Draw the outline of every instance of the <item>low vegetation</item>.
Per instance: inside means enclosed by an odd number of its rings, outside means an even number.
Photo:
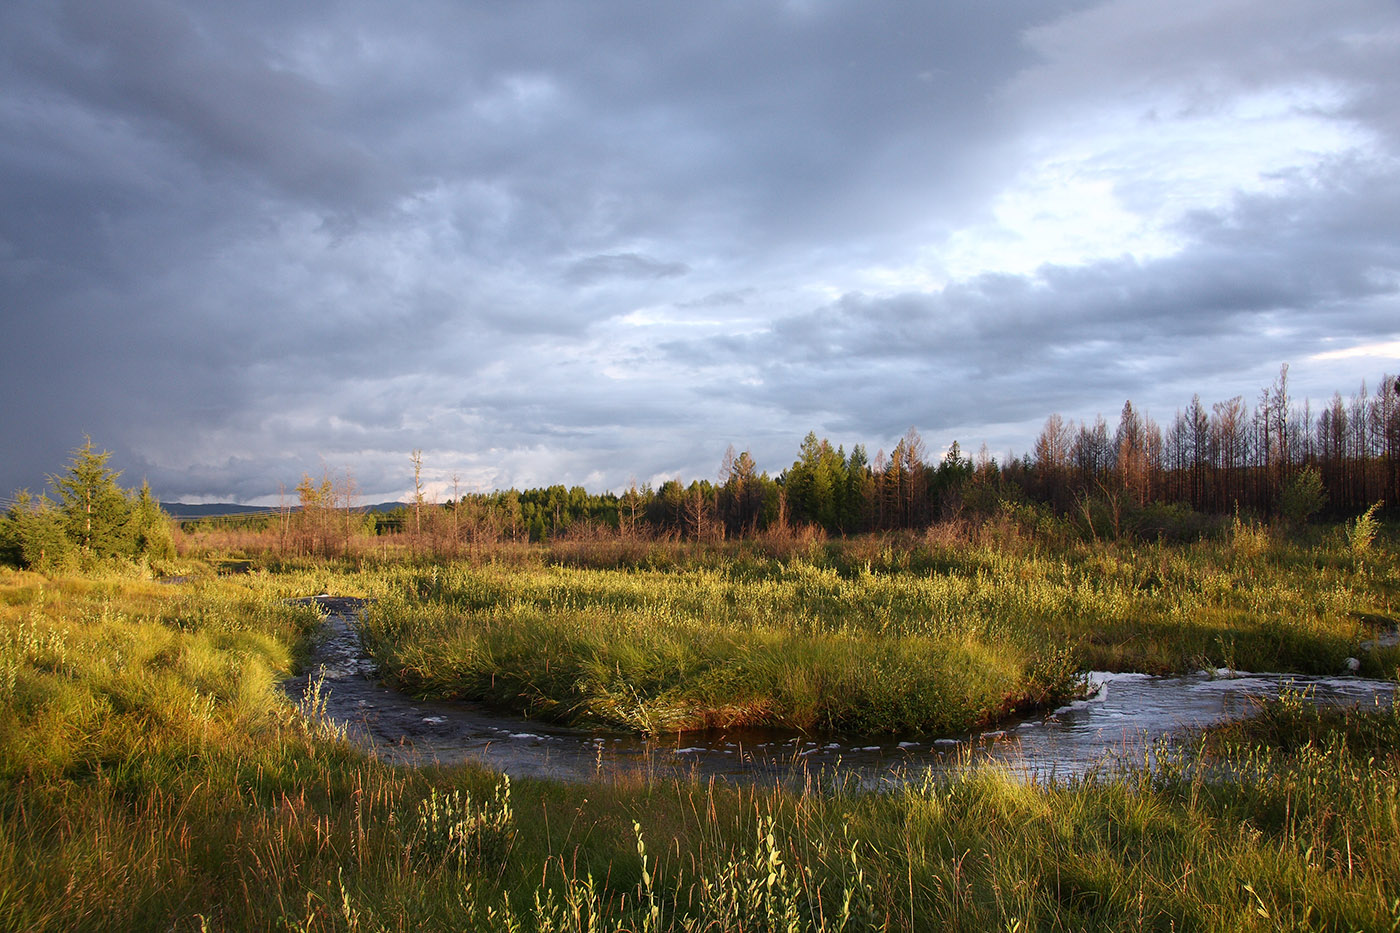
[[[1394,625],[1397,575],[1391,546],[1356,548],[1357,528],[1334,529],[1303,545],[1242,522],[1224,539],[1185,545],[1050,541],[1009,516],[975,531],[939,528],[896,547],[878,538],[818,543],[779,559],[747,544],[682,550],[669,546],[634,555],[623,567],[590,565],[578,550],[564,550],[565,565],[543,562],[385,567],[362,575],[379,598],[367,616],[363,636],[385,672],[404,688],[428,696],[484,700],[537,717],[654,732],[738,725],[768,725],[817,731],[953,733],[1065,698],[1081,669],[1175,672],[1222,668],[1336,674],[1353,658],[1372,676],[1393,676],[1400,649],[1360,647]]]
[[[1053,786],[1028,785],[985,766],[875,794],[837,789],[803,794],[773,788],[642,780],[576,785],[506,780],[476,768],[397,770],[366,757],[279,692],[278,683],[319,621],[314,608],[285,600],[319,582],[410,602],[405,584],[426,589],[420,599],[464,608],[467,585],[512,587],[506,577],[439,576],[440,592],[431,591],[431,570],[360,573],[311,567],[160,585],[133,575],[44,576],[20,571],[0,573],[0,930],[584,930],[1389,929],[1400,921],[1400,712],[1390,706],[1342,714],[1318,712],[1290,699],[1250,724],[1220,730],[1170,756],[1157,771],[1108,771]],[[593,605],[622,582],[540,567],[513,586],[533,606],[573,585]],[[776,579],[775,604],[791,604],[808,576],[822,584],[800,590],[813,607],[830,598],[844,577],[803,566],[794,580]],[[709,599],[705,572],[689,571],[695,591],[673,590],[670,601]]]

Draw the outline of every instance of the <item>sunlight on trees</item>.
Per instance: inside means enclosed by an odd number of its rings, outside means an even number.
[[[86,567],[105,560],[166,559],[174,556],[174,541],[169,519],[144,482],[138,493],[127,492],[116,484],[120,473],[107,466],[111,451],[98,451],[90,438],[85,438],[83,445],[72,451],[65,473],[48,476],[57,501],[44,494],[37,496],[20,489],[0,525],[0,549],[17,565],[45,571],[61,570],[75,564]]]
[[[1207,406],[1197,394],[1162,427],[1128,399],[1111,434],[1104,416],[1077,422],[1051,412],[1029,453],[997,461],[983,445],[974,460],[954,440],[936,460],[912,426],[888,452],[845,447],[809,431],[790,466],[773,476],[761,469],[751,452],[728,445],[714,480],[667,479],[656,488],[633,479],[621,493],[591,493],[579,486],[464,493],[455,475],[449,501],[439,503],[428,494],[422,449],[410,452],[412,501],[387,511],[367,512],[357,502],[358,488],[351,473],[303,475],[295,497],[272,516],[246,519],[263,548],[285,554],[358,555],[372,549],[403,548],[425,559],[448,557],[488,558],[497,546],[571,542],[580,549],[607,540],[628,544],[640,555],[651,541],[756,539],[787,543],[866,533],[925,532],[933,525],[1021,522],[1083,540],[1177,538],[1225,533],[1231,516],[1277,532],[1302,533],[1314,517],[1353,518],[1377,502],[1393,509],[1400,500],[1400,379],[1386,374],[1373,395],[1364,383],[1350,399],[1337,392],[1325,406],[1293,405],[1285,365],[1252,408],[1241,395]],[[131,554],[163,555],[174,551],[169,524],[148,491],[123,493],[104,453],[87,441],[45,494],[16,493],[0,528],[0,548],[11,564],[49,566]]]

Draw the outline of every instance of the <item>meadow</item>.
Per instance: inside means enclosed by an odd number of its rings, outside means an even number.
[[[319,591],[374,598],[366,633],[388,676],[424,694],[483,697],[535,715],[653,731],[727,721],[782,722],[814,730],[944,730],[1049,699],[1078,668],[1184,670],[1205,666],[1335,672],[1353,655],[1371,675],[1395,676],[1397,648],[1362,649],[1397,618],[1397,548],[1389,528],[1360,549],[1340,526],[1290,541],[1241,525],[1232,534],[1191,544],[1062,543],[1008,528],[900,539],[818,540],[779,554],[755,545],[518,551],[487,562],[434,565],[407,560],[254,562],[251,572],[219,577],[195,560],[172,585],[130,566],[59,576],[0,570],[0,930],[717,930],[1397,929],[1400,916],[1400,710],[1320,711],[1291,696],[1248,723],[1211,731],[1165,755],[1156,769],[1105,770],[1074,781],[1032,786],[986,765],[877,793],[815,785],[806,792],[638,777],[583,785],[508,779],[475,767],[399,769],[364,755],[307,703],[298,708],[278,686],[300,663],[320,621],[316,608],[287,601]]]
[[[897,545],[877,538],[819,541],[779,557],[742,541],[725,549],[660,547],[627,557],[582,549],[516,564],[399,565],[377,571],[363,637],[384,672],[405,690],[425,696],[482,700],[535,717],[654,733],[728,726],[771,726],[815,732],[952,734],[1068,699],[1082,670],[1181,672],[1221,668],[1318,674],[1343,672],[1352,657],[1372,676],[1393,676],[1400,649],[1361,650],[1361,644],[1394,627],[1397,578],[1389,551],[1353,549],[1339,528],[1305,544],[1278,539],[1242,523],[1229,536],[1187,544],[1048,542],[1010,527],[972,535],[941,529]]]

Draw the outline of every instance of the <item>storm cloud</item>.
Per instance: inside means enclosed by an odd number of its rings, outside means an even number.
[[[223,4],[134,0],[120,4],[12,3],[0,10],[0,317],[3,330],[0,491],[40,486],[87,433],[131,483],[147,477],[161,499],[270,501],[307,471],[351,469],[366,499],[398,497],[410,482],[409,451],[419,448],[438,490],[573,483],[600,489],[673,476],[712,476],[730,442],[779,472],[808,430],[885,449],[913,424],[935,450],[950,442],[1025,450],[1048,413],[1113,416],[1126,398],[1164,418],[1191,398],[1250,397],[1288,361],[1295,394],[1325,397],[1400,366],[1400,12],[1391,0],[1187,2],[1014,0],[996,4],[907,4],[796,0],[678,6],[631,2]]]

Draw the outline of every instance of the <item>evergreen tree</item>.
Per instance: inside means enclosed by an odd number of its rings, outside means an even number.
[[[664,530],[678,530],[682,528],[685,499],[685,490],[678,480],[672,479],[664,482],[653,497],[648,510],[648,520],[655,526]]]
[[[963,456],[958,441],[954,440],[936,470],[932,482],[930,493],[931,498],[945,515],[956,511],[961,505],[962,488],[973,478],[975,471],[972,460]]]
[[[45,496],[34,497],[28,490],[19,490],[14,497],[14,503],[0,525],[0,547],[5,557],[24,567],[46,572],[62,569],[73,557],[74,547],[67,533],[65,515]]]
[[[738,537],[758,528],[765,501],[764,483],[760,482],[756,463],[748,450],[736,455],[731,444],[721,464],[721,477],[723,485],[718,492],[719,513],[729,536]]]
[[[133,552],[157,559],[168,559],[175,556],[175,544],[169,517],[164,512],[152,494],[148,483],[144,480],[132,506],[131,524]]]
[[[67,534],[85,559],[132,555],[134,550],[131,525],[132,505],[126,493],[117,485],[116,480],[120,474],[107,466],[111,451],[98,452],[89,437],[82,446],[73,451],[66,475],[50,478],[58,493],[59,499],[58,507],[64,517]]]
[[[864,445],[855,444],[845,464],[846,482],[843,521],[844,529],[849,532],[867,531],[873,520],[874,481]]]
[[[46,573],[62,569],[75,558],[83,563],[110,558],[131,558],[143,555],[166,559],[176,554],[170,520],[144,483],[138,495],[127,492],[115,483],[120,474],[107,466],[111,453],[97,450],[88,437],[82,446],[73,451],[65,474],[48,477],[58,500],[20,490],[15,494],[12,506],[0,520],[0,558]]]
[[[796,519],[817,524],[834,533],[843,530],[848,476],[848,468],[844,455],[832,447],[827,439],[818,439],[815,432],[809,432],[802,444],[799,458],[783,475],[781,481],[790,506]]]

